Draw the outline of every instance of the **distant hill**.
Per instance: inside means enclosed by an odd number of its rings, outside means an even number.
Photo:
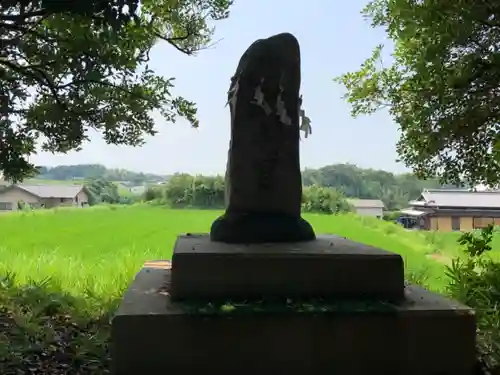
[[[39,166],[39,174],[33,178],[40,180],[65,181],[75,181],[82,180],[82,182],[89,179],[98,178],[103,178],[107,180],[119,182],[123,185],[128,186],[138,186],[147,183],[154,183],[163,182],[167,180],[170,176],[153,174],[149,173],[135,172],[124,169],[111,169],[99,164],[80,164],[78,165],[68,165],[51,167],[43,166]]]

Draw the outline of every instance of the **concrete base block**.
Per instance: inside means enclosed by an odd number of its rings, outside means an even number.
[[[112,323],[113,363],[115,375],[154,375],[159,374],[181,375],[199,373],[226,375],[244,374],[274,375],[279,374],[296,375],[345,375],[369,374],[410,375],[472,375],[475,362],[475,320],[471,309],[413,285],[405,289],[405,301],[398,305],[385,304],[383,308],[356,309],[346,301],[336,311],[326,314],[290,313],[286,314],[268,313],[238,314],[236,310],[230,313],[210,315],[193,312],[186,303],[172,302],[169,295],[170,270],[148,267],[140,271],[127,293]]]
[[[400,255],[370,246],[361,244],[334,235],[320,236],[314,241],[294,243],[248,244],[231,244],[211,242],[208,234],[179,236],[175,245],[172,261],[172,279],[170,293],[172,299],[177,300],[192,298],[255,298],[279,296],[299,297],[326,296],[339,298],[343,297],[397,301],[404,297],[404,264]]]

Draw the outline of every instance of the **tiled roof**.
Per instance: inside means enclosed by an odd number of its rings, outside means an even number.
[[[39,185],[17,184],[15,186],[32,194],[38,197],[43,198],[74,198],[84,187],[81,185],[61,185],[55,184]]]
[[[384,204],[381,200],[367,199],[347,199],[348,203],[355,207],[356,208],[385,208]]]
[[[409,202],[411,206],[426,206],[431,207],[435,206],[440,207],[459,207],[482,208],[500,208],[500,192],[496,191],[485,191],[475,192],[473,191],[439,189],[429,189],[422,192],[421,196],[418,200]]]

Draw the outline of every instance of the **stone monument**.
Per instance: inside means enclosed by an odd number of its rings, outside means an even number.
[[[257,40],[244,53],[231,80],[228,97],[231,115],[231,138],[225,180],[227,206],[225,214],[213,223],[210,234],[211,240],[229,243],[294,242],[315,240],[315,234],[310,224],[300,217],[302,186],[299,155],[299,118],[301,106],[300,89],[301,76],[300,67],[300,51],[298,41],[290,34],[279,34],[266,39]]]
[[[179,236],[174,247],[171,269],[161,261],[149,263],[139,272],[126,294],[112,322],[112,340],[113,370],[116,375],[214,373],[219,375],[248,374],[355,374],[381,373],[399,375],[471,375],[475,364],[475,322],[473,313],[469,308],[418,287],[405,284],[403,260],[400,255],[350,241],[337,236],[315,236],[311,226],[300,215],[301,188],[299,159],[300,63],[299,44],[293,35],[285,33],[256,41],[244,52],[232,81],[228,96],[231,114],[231,138],[226,177],[227,201],[226,213],[213,223],[210,234],[188,234]]]

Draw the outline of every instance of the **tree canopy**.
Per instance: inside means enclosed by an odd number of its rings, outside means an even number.
[[[409,200],[416,199],[425,188],[436,188],[441,186],[438,181],[430,179],[426,181],[418,180],[416,176],[410,173],[396,174],[382,170],[368,169],[360,168],[355,165],[349,164],[335,164],[333,165],[328,165],[318,169],[307,169],[302,172],[303,182],[305,186],[319,186],[333,188],[341,192],[347,197],[351,198],[372,199],[379,199],[383,201],[386,209],[393,210],[405,208]]]
[[[383,27],[394,44],[393,62],[383,67],[381,59],[382,46],[378,46],[358,71],[347,73],[337,78],[347,89],[346,97],[352,108],[352,115],[369,114],[383,108],[387,108],[402,132],[397,148],[401,160],[421,178],[436,176],[447,182],[459,182],[497,184],[500,180],[500,49],[500,3],[490,0],[439,1],[435,0],[374,0],[361,12],[371,21],[372,27]]]
[[[232,0],[91,0],[87,1],[25,0],[0,1],[0,170],[6,179],[17,181],[36,172],[35,166],[29,162],[29,155],[35,153],[39,142],[42,150],[53,152],[66,152],[79,149],[88,138],[88,129],[98,130],[107,143],[137,146],[143,142],[143,136],[156,134],[152,112],[157,111],[168,121],[174,122],[178,116],[185,117],[194,127],[198,126],[195,104],[187,99],[172,94],[173,78],[158,77],[147,65],[150,51],[158,40],[164,40],[182,53],[192,54],[208,45],[213,35],[212,21],[227,17]]]

